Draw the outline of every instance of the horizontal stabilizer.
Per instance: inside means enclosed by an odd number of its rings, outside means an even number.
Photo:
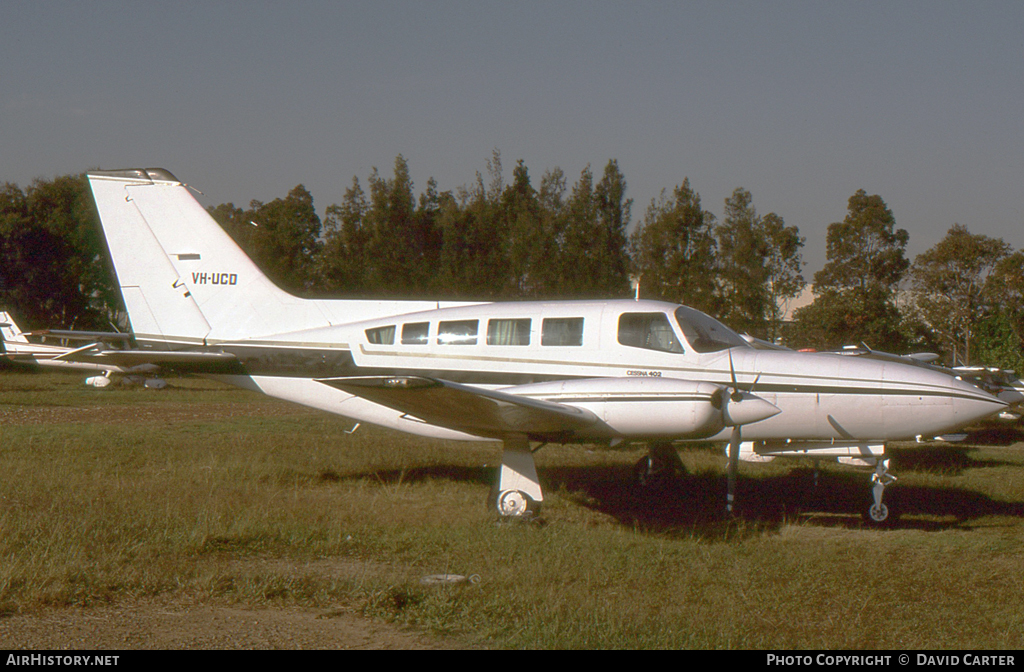
[[[564,437],[592,427],[600,421],[592,412],[579,408],[420,376],[374,376],[317,379],[317,381],[356,396],[418,418],[428,423],[488,438],[501,438],[526,435],[533,437]]]
[[[38,336],[51,337],[68,340],[80,340],[101,341],[120,342],[132,340],[132,334],[121,332],[107,332],[64,330],[55,330],[45,329],[28,332],[25,335],[34,336]]]
[[[68,361],[100,363],[129,367],[145,363],[162,365],[217,364],[224,364],[236,361],[235,355],[223,352],[143,350],[122,350],[104,349],[98,344],[94,343],[67,352],[54,359]]]

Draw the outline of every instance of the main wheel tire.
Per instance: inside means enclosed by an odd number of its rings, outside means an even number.
[[[497,511],[503,518],[510,519],[526,519],[536,514],[538,507],[535,501],[526,494],[517,490],[506,490],[498,494],[496,504]]]
[[[672,462],[649,454],[641,457],[633,467],[634,482],[643,490],[648,491],[661,489],[677,481],[683,473],[679,466]]]

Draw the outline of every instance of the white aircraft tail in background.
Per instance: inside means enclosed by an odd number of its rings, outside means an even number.
[[[709,440],[728,444],[727,509],[732,510],[738,462],[744,456],[832,459],[873,467],[870,519],[878,523],[890,517],[881,493],[890,482],[885,443],[941,434],[1001,411],[1008,405],[979,387],[939,370],[906,363],[754,347],[719,321],[683,305],[638,300],[451,303],[436,301],[299,299],[277,288],[236,245],[176,177],[162,168],[89,172],[88,176],[139,352],[163,355],[242,387],[351,418],[423,436],[503,443],[502,459],[492,503],[502,516],[529,516],[544,498],[530,447],[534,444],[638,442],[648,445],[649,455],[637,465],[640,483],[679,460],[667,442]]]
[[[15,344],[29,344],[28,340],[18,325],[7,311],[0,311],[0,340],[6,343]]]
[[[131,335],[127,333],[47,330],[24,332],[9,313],[3,310],[0,314],[0,338],[3,348],[2,356],[12,363],[51,368],[98,372],[83,381],[90,386],[100,388],[108,387],[116,375],[126,382],[141,384],[148,388],[159,389],[166,387],[166,381],[156,376],[161,361],[168,362],[173,358],[160,358],[159,353],[139,351],[125,347],[131,340]],[[74,341],[86,341],[87,345],[75,347],[30,341],[29,336],[36,338],[53,338],[63,342]],[[181,357],[176,352],[172,357]],[[110,347],[116,343],[120,347]]]

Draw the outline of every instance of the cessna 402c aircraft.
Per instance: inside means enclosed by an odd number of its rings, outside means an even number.
[[[755,349],[734,332],[705,314],[678,304],[635,300],[472,303],[365,300],[313,300],[296,298],[270,283],[173,174],[160,168],[89,172],[88,176],[134,334],[140,348],[179,352],[178,368],[194,352],[197,371],[276,397],[369,423],[438,439],[502,441],[502,461],[492,502],[503,517],[529,516],[544,499],[531,450],[532,443],[648,443],[651,463],[679,458],[666,441],[710,440],[729,445],[727,508],[732,511],[737,461],[778,456],[812,457],[874,467],[871,518],[881,523],[889,515],[881,494],[890,481],[884,443],[940,434],[1003,410],[1007,404],[976,386],[939,371],[906,364],[815,353]]]

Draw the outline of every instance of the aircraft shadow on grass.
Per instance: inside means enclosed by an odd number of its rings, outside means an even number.
[[[742,520],[751,532],[771,530],[787,522],[804,521],[818,525],[858,528],[867,525],[861,518],[870,501],[870,472],[845,469],[816,470],[798,465],[781,475],[761,476],[759,464],[742,467],[737,492],[738,518],[734,519],[725,513],[726,476],[724,471],[686,474],[659,487],[645,490],[638,487],[629,464],[597,467],[552,467],[540,469],[540,477],[549,493],[560,492],[578,504],[607,515],[629,527],[654,533],[695,535],[710,538],[736,535],[735,526],[724,524]],[[941,530],[959,527],[981,517],[996,515],[1024,518],[1024,503],[998,501],[978,492],[956,487],[926,487],[899,483],[890,490],[889,505],[903,517],[886,527],[901,529]],[[1012,463],[971,458],[971,445],[943,445],[893,450],[893,461],[898,473],[918,472],[954,476],[968,469],[1003,467]],[[382,484],[411,483],[434,479],[490,485],[495,480],[495,468],[437,465],[342,476],[321,476],[325,481],[367,477]]]

